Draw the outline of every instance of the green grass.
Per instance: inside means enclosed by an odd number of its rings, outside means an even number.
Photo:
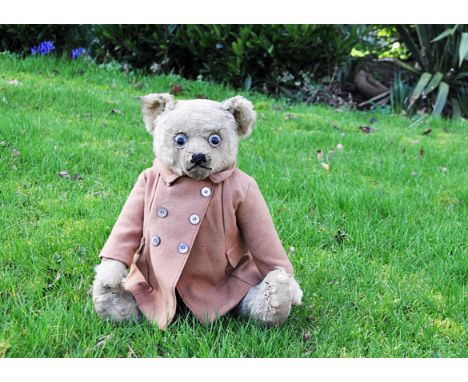
[[[241,144],[239,167],[256,178],[269,205],[285,248],[295,247],[290,255],[304,293],[304,305],[295,309],[283,327],[267,329],[229,314],[209,326],[202,326],[189,314],[180,314],[165,333],[149,323],[114,325],[95,316],[89,292],[98,255],[139,172],[152,165],[151,139],[144,129],[135,96],[152,92],[167,92],[176,83],[183,85],[182,99],[202,94],[218,101],[237,94],[231,89],[202,82],[189,82],[174,76],[144,78],[126,75],[111,66],[102,69],[90,63],[39,58],[20,60],[6,54],[0,56],[0,314],[0,355],[7,357],[273,357],[467,357],[467,280],[468,276],[467,235],[467,123],[430,119],[416,126],[407,119],[386,114],[343,111],[321,106],[289,105],[282,101],[254,94],[250,95],[258,112],[258,124],[252,137]],[[317,149],[323,149],[330,170],[325,170],[317,158]],[[367,124],[375,117],[374,132],[365,135],[358,127]],[[66,170],[72,176],[79,173],[81,179],[61,177],[57,173]],[[18,86],[7,83],[14,78],[22,83]],[[422,131],[432,127],[432,133],[423,136]]]

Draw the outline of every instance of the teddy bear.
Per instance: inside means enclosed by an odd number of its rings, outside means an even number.
[[[240,95],[220,102],[205,99],[177,100],[168,93],[140,96],[144,125],[153,138],[154,164],[140,174],[100,254],[101,263],[95,267],[95,278],[92,290],[95,311],[100,317],[118,322],[146,318],[163,330],[174,318],[178,304],[185,305],[201,323],[210,322],[234,309],[242,316],[248,316],[264,325],[277,325],[283,323],[290,313],[292,305],[301,305],[302,291],[293,275],[293,267],[281,244],[266,203],[255,180],[236,167],[239,142],[250,135],[256,120],[256,113],[251,102]]]

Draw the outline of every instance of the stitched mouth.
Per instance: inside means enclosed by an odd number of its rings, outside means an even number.
[[[189,172],[193,170],[198,167],[206,170],[211,171],[212,169],[212,168],[202,165],[204,164],[199,163],[195,163],[195,164],[187,169],[188,173]]]

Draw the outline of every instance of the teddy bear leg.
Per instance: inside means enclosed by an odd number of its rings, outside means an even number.
[[[134,320],[139,320],[141,315],[134,298],[129,292],[124,289],[125,278],[127,274],[126,266],[119,261],[107,259],[103,259],[102,263],[95,268],[96,276],[92,289],[94,308],[97,314],[104,319],[109,319],[115,322]]]
[[[301,303],[302,293],[297,283],[292,276],[288,274],[281,268],[278,268],[273,271],[269,272],[261,283],[256,286],[251,288],[239,305],[239,311],[241,315],[248,315],[267,326],[281,324],[288,316],[290,312],[292,304],[298,305]]]

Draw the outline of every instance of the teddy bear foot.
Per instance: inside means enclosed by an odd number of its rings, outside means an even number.
[[[115,322],[138,320],[142,317],[138,309],[137,304],[134,298],[129,292],[124,289],[125,277],[127,273],[124,264],[117,261],[108,260],[102,262],[96,269],[96,277],[92,289],[94,308],[99,317],[105,319],[109,319]]]
[[[288,316],[291,310],[291,304],[300,304],[300,298],[294,289],[297,284],[294,279],[281,268],[278,268],[273,271],[269,272],[262,282],[255,287],[251,288],[239,305],[239,311],[241,315],[248,315],[266,326],[277,325],[282,323]]]

